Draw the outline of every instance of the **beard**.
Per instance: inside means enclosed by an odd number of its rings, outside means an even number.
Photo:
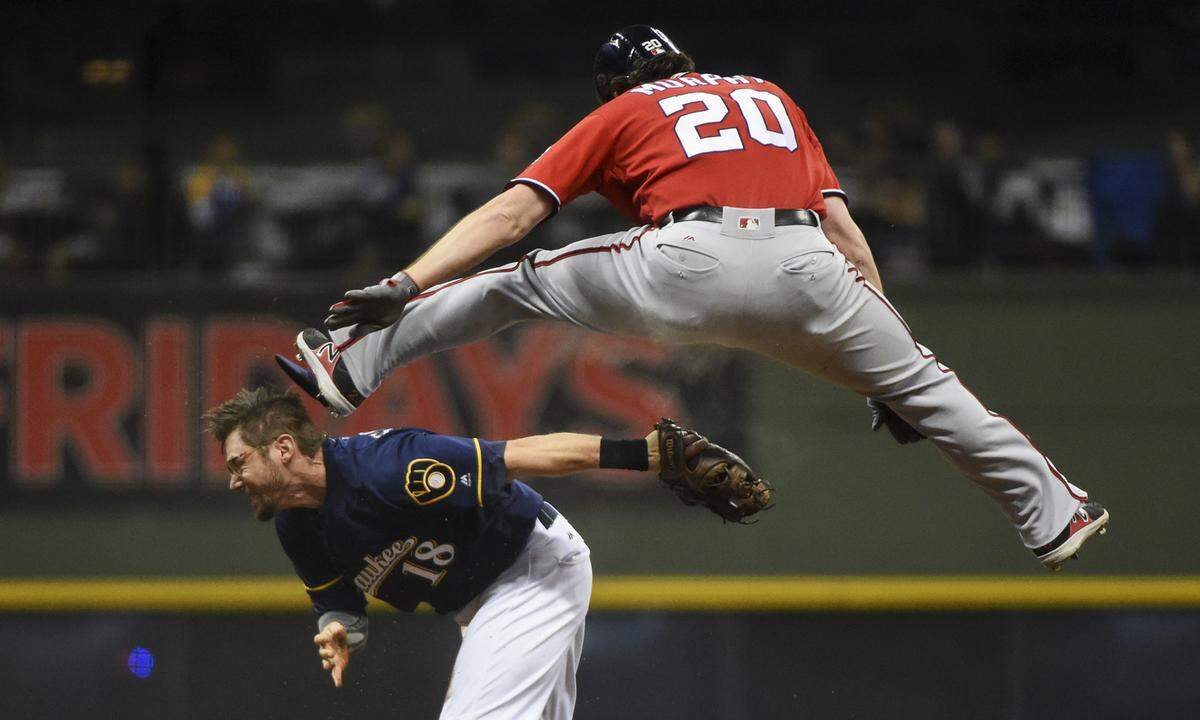
[[[251,505],[256,519],[262,523],[271,520],[274,516],[284,492],[285,482],[282,474],[274,466],[269,466],[269,475],[267,481],[259,488],[248,493]]]

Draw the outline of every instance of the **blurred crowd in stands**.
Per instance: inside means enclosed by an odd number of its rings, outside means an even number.
[[[825,137],[826,150],[850,195],[852,212],[886,267],[916,273],[933,268],[1019,268],[1081,266],[1108,267],[1167,266],[1200,262],[1200,156],[1191,137],[1175,129],[1165,134],[1160,152],[1082,157],[1040,155],[1013,151],[1001,135],[988,131],[972,132],[949,120],[918,124],[903,113],[879,114],[866,118],[857,136],[835,132]]]
[[[519,107],[494,133],[491,156],[472,162],[452,162],[418,152],[412,137],[377,104],[351,106],[342,115],[343,146],[354,149],[341,163],[261,164],[233,131],[217,133],[193,155],[162,167],[130,155],[95,173],[60,167],[13,167],[0,149],[0,276],[60,280],[151,270],[184,276],[254,278],[265,272],[391,272],[417,255],[463,214],[487,199],[562,133],[572,120],[548,103],[536,102]],[[1167,131],[1157,152],[1079,157],[1019,153],[998,133],[967,128],[951,120],[930,122],[890,107],[870,115],[856,128],[820,131],[827,153],[850,197],[852,211],[878,255],[885,274],[915,276],[941,268],[1128,267],[1200,264],[1200,157],[1194,132]],[[557,247],[577,239],[623,229],[627,222],[594,196],[574,205],[496,261],[506,261],[533,247]]]

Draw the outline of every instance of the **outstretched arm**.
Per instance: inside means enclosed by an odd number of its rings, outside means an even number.
[[[629,451],[646,453],[647,471],[658,472],[658,445],[639,440],[606,441],[597,435],[570,433],[554,433],[526,437],[508,441],[505,448],[504,461],[510,474],[530,476],[563,475],[586,470],[601,468],[602,442],[612,443],[613,452]],[[602,467],[615,467],[611,462],[606,462]],[[609,453],[605,452],[605,460],[609,461]],[[644,448],[638,445],[642,443],[646,444]]]
[[[539,223],[551,214],[554,208],[552,201],[542,193],[524,184],[516,184],[466,216],[448,231],[426,252],[404,271],[421,290],[451,279],[474,267],[497,251],[522,239]]]
[[[389,326],[399,320],[406,304],[423,290],[459,275],[477,265],[498,250],[517,242],[553,211],[554,205],[548,197],[525,184],[518,184],[508,189],[462,219],[408,268],[371,286],[346,292],[343,299],[331,306],[324,323],[330,330],[352,326],[351,335],[357,337]]]
[[[623,440],[573,433],[559,433],[522,438],[506,442],[504,460],[510,475],[563,475],[584,470],[603,468],[652,471],[687,505],[701,504],[728,521],[744,523],[747,518],[774,505],[773,488],[758,477],[741,458],[698,434],[663,418],[644,439]]]
[[[841,197],[830,196],[825,198],[827,216],[822,223],[822,229],[827,238],[836,246],[843,255],[861,271],[866,279],[879,291],[883,293],[883,285],[871,251],[864,235],[851,216],[845,201]]]

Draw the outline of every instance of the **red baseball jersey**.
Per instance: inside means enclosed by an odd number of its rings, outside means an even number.
[[[630,89],[585,117],[509,184],[524,183],[538,188],[551,196],[559,208],[591,190],[601,193],[619,210],[639,223],[656,224],[670,211],[696,205],[766,208],[812,209],[825,217],[825,195],[844,195],[816,137],[799,107],[775,84],[750,76],[722,76],[700,73],[685,73]]]

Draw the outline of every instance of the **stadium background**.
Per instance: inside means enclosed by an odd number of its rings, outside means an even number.
[[[311,649],[312,617],[268,526],[253,523],[241,499],[225,496],[214,448],[198,436],[197,414],[245,382],[281,382],[268,361],[339,292],[397,269],[591,108],[590,53],[611,29],[635,20],[661,24],[712,73],[753,73],[779,82],[807,112],[877,253],[888,292],[919,336],[993,408],[1016,419],[1069,475],[1114,511],[1113,529],[1064,574],[1047,577],[987,500],[926,446],[898,448],[868,431],[862,401],[759,358],[712,348],[681,349],[531,326],[409,366],[338,433],[400,423],[498,437],[555,429],[639,433],[664,408],[740,449],[780,488],[780,506],[753,528],[722,526],[636,476],[538,481],[591,543],[597,578],[577,718],[1042,717],[1083,711],[1094,717],[1191,717],[1200,695],[1183,671],[1200,657],[1200,562],[1195,538],[1197,377],[1200,237],[1200,11],[1190,2],[989,3],[981,8],[853,2],[827,6],[691,3],[687,13],[486,2],[449,7],[392,2],[141,2],[6,4],[0,38],[0,628],[10,645],[0,662],[4,704],[18,717],[263,717],[435,716],[458,639],[452,622],[432,615],[376,614],[369,651],[354,661],[345,690],[333,692]],[[624,227],[599,200],[571,207],[506,256]]]

